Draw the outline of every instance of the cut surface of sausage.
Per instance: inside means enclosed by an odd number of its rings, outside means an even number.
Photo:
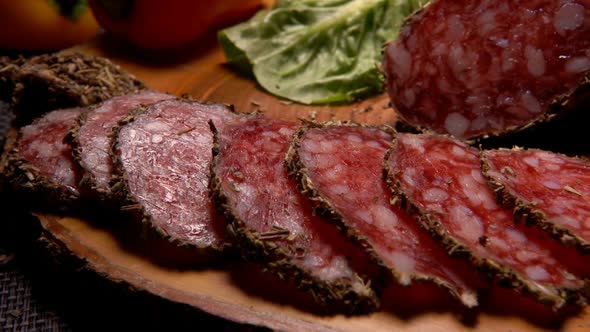
[[[396,142],[386,162],[388,169],[390,181],[394,186],[395,193],[413,209],[419,221],[437,237],[449,251],[460,251],[480,270],[526,293],[530,293],[540,300],[558,307],[566,300],[583,301],[580,296],[585,286],[581,278],[588,276],[588,265],[575,249],[564,247],[536,228],[528,228],[523,223],[515,224],[512,219],[512,213],[497,204],[493,193],[481,172],[478,152],[462,143],[443,136],[400,134],[396,136]],[[433,195],[442,191],[446,195]]]
[[[506,195],[503,201],[507,204],[507,208],[516,208],[517,217],[528,216],[530,222],[535,223],[549,231],[565,243],[577,245],[585,253],[590,252],[590,165],[587,161],[541,150],[500,149],[482,152],[482,159],[486,176],[490,179],[495,189],[499,192]]]
[[[574,99],[568,100],[577,89],[587,85],[590,80],[590,16],[590,7],[587,1],[578,0],[500,1],[468,0],[453,1],[433,0],[430,4],[407,21],[398,39],[387,46],[384,58],[383,70],[387,78],[387,86],[394,106],[410,125],[452,135],[461,138],[469,138],[514,130],[547,116],[552,106],[572,104]]]
[[[68,144],[64,143],[64,139],[70,127],[74,125],[77,117],[81,114],[84,109],[80,108],[73,108],[53,111],[36,120],[33,124],[21,128],[20,133],[20,138],[16,146],[19,152],[21,158],[36,168],[39,174],[54,182],[63,186],[72,193],[78,195],[79,191],[78,183],[79,179],[79,173],[78,168],[72,157],[72,149]]]
[[[113,174],[113,166],[110,151],[112,136],[112,129],[133,109],[142,104],[150,104],[161,100],[174,98],[174,96],[162,93],[147,90],[138,93],[111,98],[84,114],[79,118],[79,125],[73,139],[74,150],[76,159],[89,176],[88,180],[94,189],[103,192],[107,192],[109,188],[109,183]]]
[[[357,269],[368,261],[363,253],[345,239],[335,227],[313,215],[311,207],[304,196],[298,192],[296,182],[289,178],[284,159],[293,135],[299,125],[294,123],[260,117],[232,120],[218,132],[218,150],[213,169],[216,184],[217,200],[221,202],[224,213],[233,224],[234,232],[261,252],[270,268],[276,273],[288,274],[293,271],[295,279],[301,279],[300,286],[310,289],[317,301],[324,302],[343,301],[357,310],[374,310],[377,300],[372,290],[360,277]]]
[[[144,219],[165,236],[180,243],[201,248],[222,248],[225,244],[225,234],[222,221],[216,219],[213,206],[208,196],[209,171],[212,158],[213,136],[209,128],[208,121],[210,120],[220,125],[236,115],[230,109],[223,105],[177,100],[167,100],[145,107],[143,111],[131,117],[118,128],[118,134],[113,148],[117,177],[111,189],[114,196],[122,191],[128,201],[122,209],[140,209]]]
[[[70,127],[74,125],[77,117],[87,110],[82,108],[72,108],[52,111],[37,119],[31,124],[19,129],[12,128],[8,131],[3,154],[0,163],[0,184],[6,192],[4,197],[14,205],[24,209],[54,213],[70,212],[76,214],[83,212],[79,183],[82,172],[73,159],[71,146],[64,141]]]
[[[323,208],[332,212],[356,239],[362,238],[368,248],[379,261],[392,271],[397,280],[402,284],[408,285],[414,280],[430,280],[448,289],[467,306],[473,306],[477,304],[475,276],[470,272],[464,262],[453,260],[447,254],[412,217],[399,207],[390,204],[391,195],[385,186],[383,179],[383,162],[385,154],[392,141],[392,134],[376,128],[344,125],[329,125],[317,128],[311,127],[302,133],[296,148],[300,164],[294,172],[304,172],[305,181],[310,187],[306,192],[313,193],[312,202],[323,202]],[[443,199],[447,192],[433,190],[429,194],[432,200]]]

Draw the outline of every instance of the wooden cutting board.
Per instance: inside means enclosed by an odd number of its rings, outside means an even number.
[[[226,319],[288,331],[504,331],[540,331],[558,329],[572,332],[590,330],[590,312],[587,308],[577,315],[559,315],[504,290],[493,290],[482,308],[474,311],[466,311],[441,291],[427,285],[405,289],[390,286],[383,298],[383,310],[370,315],[350,317],[322,312],[303,295],[255,271],[249,271],[249,266],[238,262],[221,267],[180,268],[157,262],[142,250],[137,240],[80,219],[41,215],[37,215],[46,234],[63,247],[86,262],[87,266],[108,279],[125,282],[139,290],[143,290],[171,301],[184,303]],[[290,119],[304,118],[348,120],[371,124],[393,124],[396,116],[388,106],[388,99],[384,94],[354,105],[331,107],[312,107],[289,103],[270,96],[257,87],[255,83],[235,74],[224,65],[224,57],[213,38],[191,48],[173,53],[148,53],[130,48],[108,38],[100,38],[93,42],[74,49],[89,54],[105,56],[137,76],[154,89],[180,95],[186,93],[197,99],[233,104],[238,111],[246,112],[258,110],[271,117]]]

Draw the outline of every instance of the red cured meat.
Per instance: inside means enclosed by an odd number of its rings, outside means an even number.
[[[89,176],[91,184],[95,190],[104,192],[108,191],[110,182],[113,172],[113,167],[110,152],[110,148],[112,145],[112,139],[111,134],[114,127],[133,109],[142,104],[150,104],[161,100],[174,98],[174,96],[162,93],[150,91],[146,90],[138,93],[112,98],[104,102],[83,115],[79,120],[80,124],[74,139],[74,149],[76,153],[76,159]]]
[[[310,205],[297,189],[296,182],[290,179],[284,164],[284,158],[294,133],[299,126],[293,123],[261,117],[233,120],[218,132],[219,151],[213,167],[214,175],[218,182],[216,192],[220,192],[226,215],[233,223],[237,233],[242,235],[250,245],[256,245],[273,271],[288,275],[291,269],[295,279],[302,279],[301,286],[311,288],[318,301],[349,301],[356,307],[374,307],[376,300],[373,293],[357,274],[356,264],[362,264],[364,255],[357,258],[359,250],[342,236],[335,227],[314,216]]]
[[[78,180],[79,181],[79,171],[72,157],[72,148],[67,144],[63,142],[70,127],[74,125],[77,117],[86,109],[80,108],[72,108],[53,111],[48,113],[31,124],[20,129],[20,138],[17,143],[16,147],[22,159],[35,167],[40,175],[63,187],[75,196],[79,194]]]
[[[506,192],[506,202],[509,208],[517,207],[516,212],[529,218],[531,222],[537,223],[567,244],[575,244],[585,253],[590,253],[590,165],[583,160],[541,150],[502,149],[482,152],[487,175],[499,192]]]
[[[114,153],[117,159],[117,182],[113,184],[112,192],[116,195],[122,187],[127,195],[127,209],[141,207],[145,219],[162,234],[180,243],[202,248],[221,248],[225,243],[225,236],[219,220],[216,220],[213,206],[208,196],[208,185],[210,164],[212,159],[213,136],[209,129],[208,121],[211,120],[219,126],[236,115],[230,109],[222,105],[176,100],[167,100],[149,106],[141,113],[133,117],[127,124],[120,127],[114,148]]]
[[[477,305],[476,286],[477,276],[468,271],[465,262],[453,260],[447,254],[404,210],[390,204],[391,196],[383,180],[383,158],[393,138],[389,133],[373,128],[350,126],[328,126],[321,128],[309,128],[300,139],[297,150],[301,164],[311,185],[337,215],[355,237],[364,239],[370,251],[386,266],[391,270],[401,284],[410,284],[412,279],[421,280],[431,280],[447,288],[467,306]]]
[[[409,124],[442,133],[448,133],[460,138],[468,138],[520,128],[535,120],[541,120],[549,114],[551,103],[561,103],[562,96],[572,93],[590,74],[590,7],[587,1],[575,0],[496,1],[470,0],[449,1],[433,0],[427,7],[410,19],[402,29],[398,40],[386,47],[383,67],[390,96],[395,107]]]
[[[566,300],[579,301],[577,292],[581,292],[585,284],[577,277],[588,277],[589,267],[576,251],[562,246],[534,228],[512,222],[511,212],[496,204],[494,195],[481,172],[478,152],[460,142],[444,137],[424,135],[398,134],[395,146],[386,162],[391,176],[397,187],[397,194],[405,198],[418,213],[420,222],[442,241],[449,251],[463,252],[479,270],[527,293],[532,293],[540,300],[559,307]]]

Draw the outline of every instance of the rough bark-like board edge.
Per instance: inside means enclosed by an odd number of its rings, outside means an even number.
[[[480,151],[480,159],[482,172],[491,188],[494,192],[497,202],[504,207],[512,211],[516,223],[524,221],[527,225],[533,225],[549,234],[552,238],[566,246],[575,246],[582,255],[590,254],[590,242],[582,238],[566,228],[558,225],[549,221],[545,213],[538,209],[536,205],[525,201],[512,194],[510,190],[501,182],[489,174],[490,166],[485,155],[485,151]],[[512,149],[500,149],[505,150],[521,151],[521,148],[516,147]],[[564,157],[571,158],[564,155],[560,155]]]
[[[109,60],[103,57],[67,52],[56,53],[40,55],[27,59],[13,75],[14,90],[12,94],[12,104],[20,124],[26,124],[32,119],[46,112],[54,109],[81,106],[88,106],[106,100],[115,96],[122,95],[145,88],[145,84]],[[98,77],[86,76],[83,71],[78,72],[76,64],[89,67],[100,68],[105,75],[112,78],[112,83]]]
[[[556,311],[568,304],[583,306],[587,304],[586,299],[590,293],[590,286],[586,280],[582,289],[557,288],[551,287],[559,296],[549,296],[536,289],[517,272],[490,259],[482,258],[473,253],[470,248],[449,234],[436,217],[421,210],[401,188],[401,183],[397,180],[399,172],[390,168],[387,162],[397,146],[397,141],[395,138],[385,157],[384,170],[386,182],[394,197],[392,204],[396,204],[408,212],[447,252],[450,256],[467,260],[474,269],[481,274],[484,279],[491,281],[497,281],[500,286],[514,289],[525,296],[529,296],[546,305],[551,306]],[[438,135],[450,139],[450,137]]]
[[[118,209],[133,221],[139,223],[141,229],[146,231],[147,235],[155,233],[159,238],[164,239],[177,246],[195,251],[198,256],[205,258],[231,254],[234,249],[232,243],[223,243],[219,245],[204,247],[200,247],[182,240],[172,237],[163,229],[155,225],[151,221],[151,216],[145,210],[133,197],[128,188],[128,183],[127,174],[117,153],[119,145],[118,140],[119,133],[123,127],[131,123],[139,116],[147,111],[152,105],[140,105],[128,113],[128,115],[119,121],[118,125],[113,128],[112,133],[110,153],[113,161],[114,171],[111,181],[109,194],[107,199],[113,202],[119,202]],[[168,102],[174,100],[181,102],[193,103],[201,105],[214,104],[181,98],[167,100]],[[222,105],[230,111],[236,113],[231,105]]]
[[[327,282],[316,277],[290,261],[290,254],[275,244],[273,240],[266,240],[260,239],[259,234],[250,228],[237,216],[223,191],[221,187],[221,180],[215,172],[215,167],[218,163],[220,152],[219,132],[211,121],[210,126],[214,136],[213,159],[211,165],[210,194],[218,213],[224,216],[229,233],[236,238],[246,260],[262,263],[272,273],[282,280],[292,280],[298,288],[311,294],[315,301],[323,305],[335,304],[339,306],[344,306],[347,314],[362,314],[374,311],[379,307],[379,300],[371,286],[371,282],[367,282],[355,274],[365,294],[360,294],[352,289],[349,282],[338,280]]]
[[[28,208],[31,208],[43,211],[78,213],[84,210],[84,203],[79,195],[68,190],[63,186],[39,173],[38,169],[22,158],[16,144],[21,137],[20,130],[13,128],[8,131],[4,148],[4,153],[0,162],[0,168],[2,180],[0,180],[4,190],[15,196],[13,201]]]
[[[64,293],[68,295],[78,291],[99,297],[101,301],[121,301],[126,305],[139,306],[148,310],[147,314],[164,318],[168,316],[180,320],[160,325],[171,325],[181,329],[190,326],[197,327],[204,323],[209,324],[221,324],[230,330],[249,331],[267,331],[262,317],[248,318],[247,310],[238,316],[230,312],[233,304],[218,302],[202,297],[196,300],[200,305],[187,301],[186,296],[180,296],[179,291],[165,288],[158,292],[153,289],[161,286],[147,282],[118,275],[112,271],[106,258],[81,244],[79,249],[70,247],[60,236],[68,236],[61,225],[46,227],[39,219],[45,220],[45,224],[57,223],[50,219],[59,217],[33,213],[35,225],[31,225],[35,234],[29,234],[29,229],[19,232],[18,236],[23,237],[21,244],[26,243],[18,253],[24,255],[33,267],[33,273],[42,273],[44,279],[59,278],[59,284],[54,286],[66,288],[62,291],[57,290],[58,294]],[[137,321],[116,322],[136,329]],[[78,255],[76,250],[86,250],[86,254]],[[93,329],[84,322],[80,322],[84,327]],[[135,311],[136,316],[142,313]],[[274,322],[280,326],[284,324]],[[19,234],[26,231],[27,234]],[[68,304],[68,312],[71,304]]]
[[[470,145],[485,144],[498,138],[515,134],[528,134],[534,128],[543,124],[547,124],[553,121],[564,120],[573,114],[575,117],[577,108],[590,102],[590,71],[587,71],[573,90],[560,95],[555,96],[543,113],[537,117],[524,124],[510,126],[501,130],[492,130],[488,133],[484,133],[465,138],[463,141]],[[396,113],[398,117],[398,124],[395,128],[405,132],[415,132],[429,134],[442,134],[423,126],[414,124],[408,121],[395,107],[392,100],[392,108]],[[426,9],[432,4],[429,2],[406,18],[402,24],[400,31],[406,26],[414,25],[414,21],[420,21]],[[392,41],[384,45],[382,53],[385,55],[385,51],[390,44],[397,41]],[[386,70],[381,70],[387,83],[387,75]],[[385,82],[386,91],[389,94],[388,84]]]
[[[323,217],[327,220],[335,225],[343,234],[365,250],[370,255],[371,259],[389,274],[391,274],[396,282],[401,285],[409,286],[412,281],[421,282],[432,282],[437,286],[446,290],[467,307],[472,307],[477,306],[477,294],[466,294],[462,297],[455,288],[439,278],[431,276],[419,274],[404,276],[398,271],[385,263],[383,261],[375,251],[369,241],[361,234],[347,223],[346,218],[337,211],[328,200],[323,197],[309,177],[307,169],[301,160],[299,153],[300,141],[308,130],[314,128],[320,129],[325,128],[343,126],[348,126],[381,130],[390,134],[392,138],[395,137],[395,132],[392,128],[385,126],[379,127],[363,125],[349,122],[329,122],[322,124],[317,124],[309,123],[302,127],[295,135],[287,155],[286,162],[291,177],[297,181],[299,191],[308,198],[313,207],[315,213]]]

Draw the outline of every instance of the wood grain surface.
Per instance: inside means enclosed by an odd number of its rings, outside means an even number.
[[[285,331],[486,331],[534,331],[559,330],[572,332],[590,330],[590,310],[584,309],[578,314],[567,313],[557,314],[511,292],[500,289],[490,291],[479,310],[467,311],[441,291],[427,285],[418,285],[409,289],[393,286],[388,288],[383,297],[383,309],[371,315],[348,317],[335,313],[326,313],[309,301],[307,297],[259,272],[247,264],[236,262],[214,267],[180,268],[171,264],[161,264],[151,259],[130,236],[78,219],[37,214],[43,228],[74,254],[87,261],[88,266],[111,280],[122,280],[137,288],[176,302],[186,303],[217,316],[236,321],[264,326]],[[381,95],[354,105],[331,107],[311,107],[286,102],[273,97],[258,88],[255,83],[235,74],[225,66],[223,54],[212,37],[195,46],[171,53],[149,53],[133,49],[110,38],[101,38],[73,50],[107,57],[134,74],[154,89],[180,95],[186,93],[197,99],[233,104],[238,111],[247,112],[256,110],[263,111],[267,116],[286,119],[315,118],[320,121],[333,119],[372,124],[394,124],[395,114],[388,106],[388,97]]]

